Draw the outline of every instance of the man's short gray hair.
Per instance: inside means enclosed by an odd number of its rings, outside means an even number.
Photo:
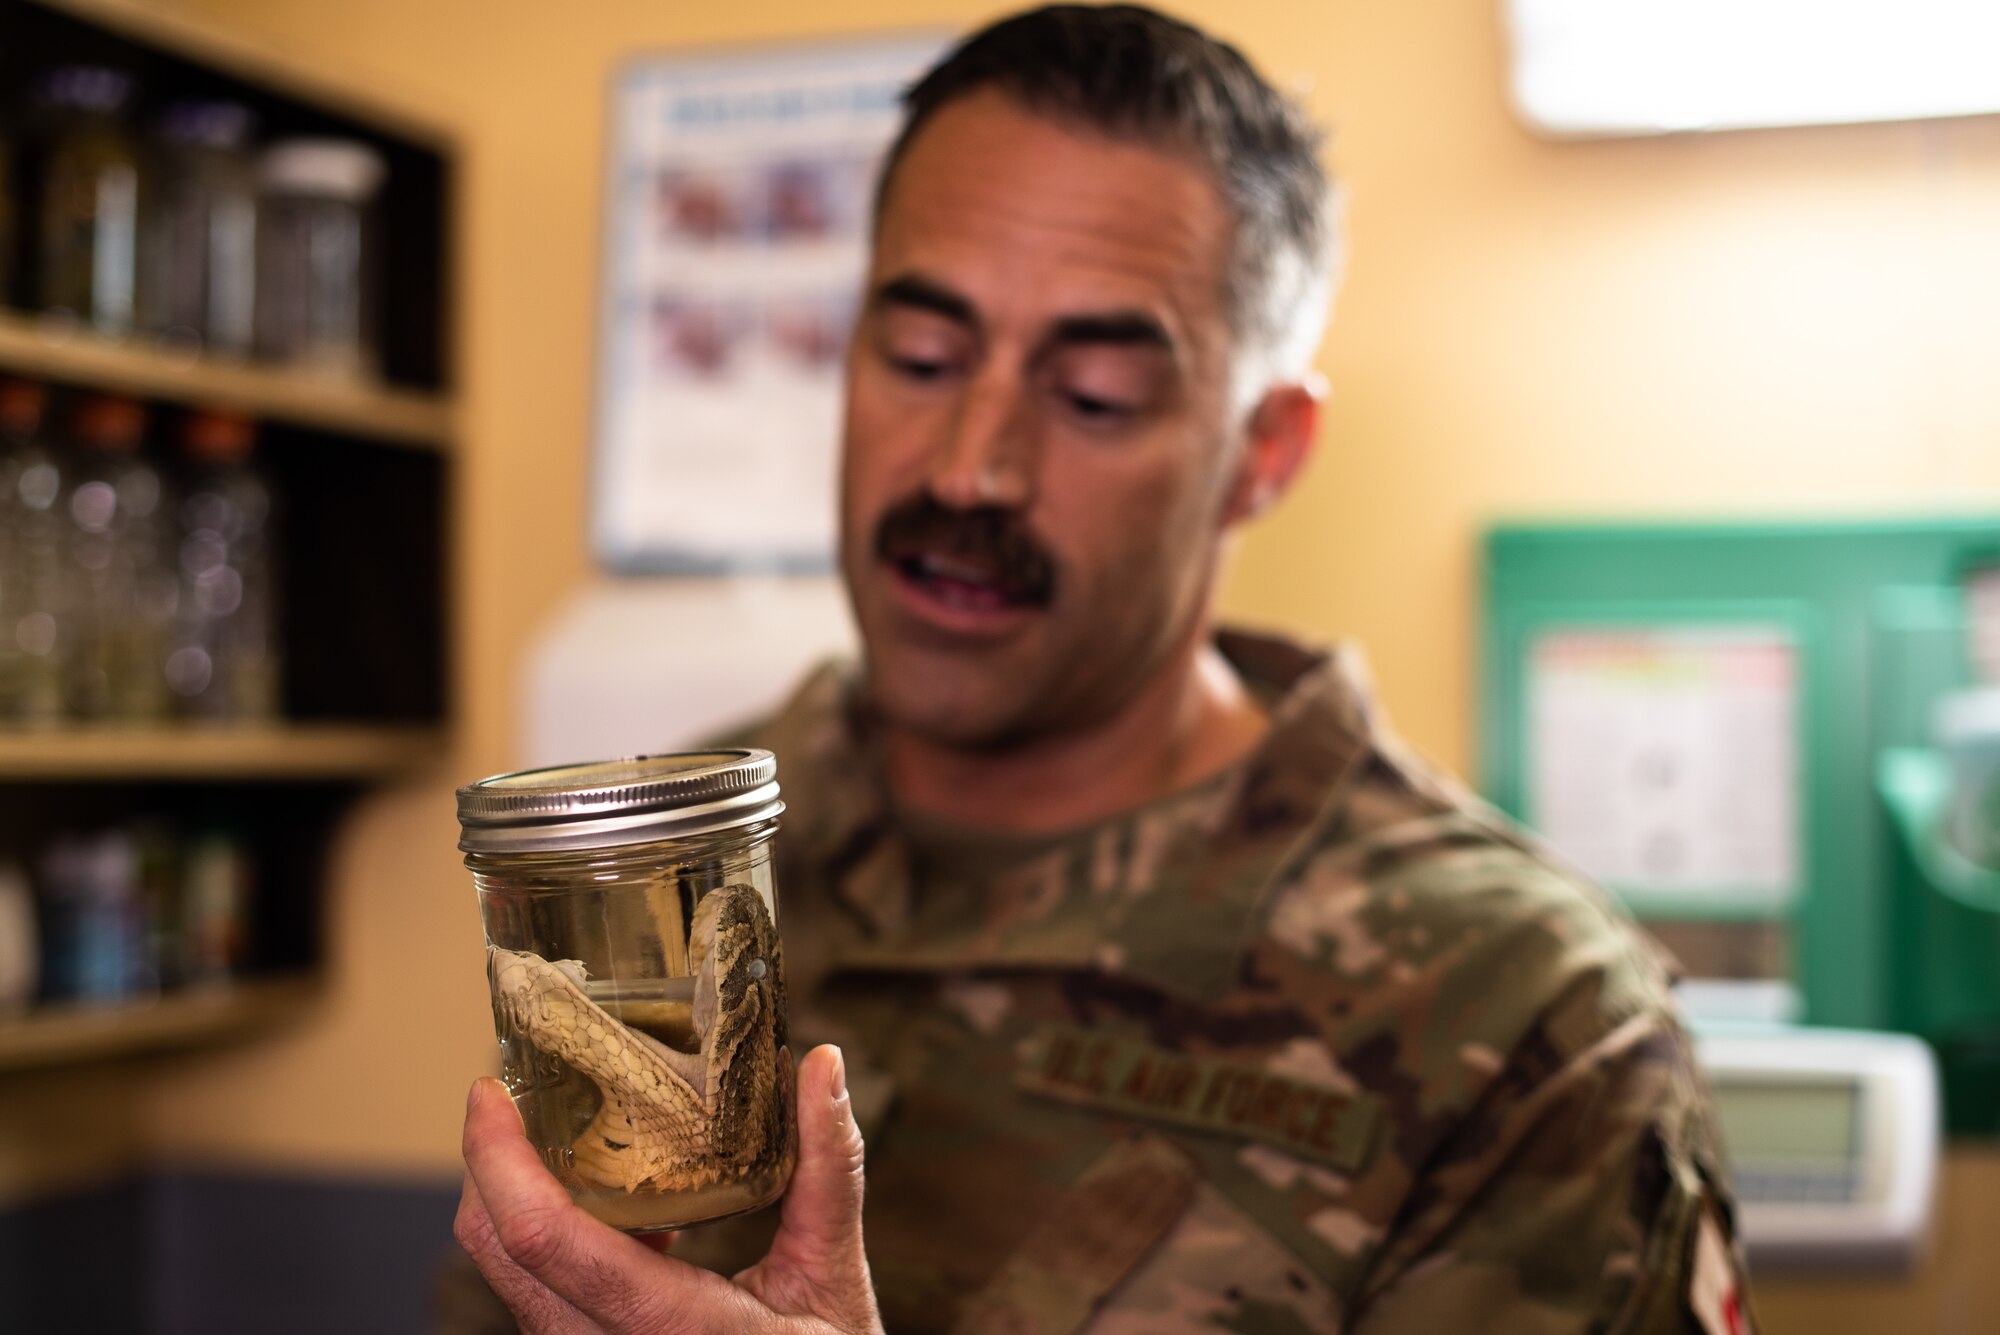
[[[1235,219],[1235,232],[1225,296],[1233,333],[1245,351],[1257,352],[1265,374],[1292,377],[1305,375],[1323,332],[1339,261],[1340,239],[1330,183],[1317,158],[1321,137],[1296,104],[1272,88],[1237,50],[1185,23],[1139,5],[1054,5],[1002,19],[967,38],[905,93],[906,120],[883,168],[877,207],[910,143],[942,106],[983,88],[998,88],[1034,112],[1105,134],[1194,155],[1212,175]]]

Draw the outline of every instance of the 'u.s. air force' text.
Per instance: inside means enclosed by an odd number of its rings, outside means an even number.
[[[1208,1059],[1118,1037],[1064,1026],[1049,1026],[1039,1030],[1016,1073],[1016,1085],[1030,1092],[1125,1115],[1256,1140],[1349,1173],[1365,1164],[1375,1141],[1380,1105],[1376,1098],[1286,1077],[1248,1064]]]

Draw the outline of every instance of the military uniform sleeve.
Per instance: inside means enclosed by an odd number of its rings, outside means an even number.
[[[1716,1165],[1706,1104],[1683,1034],[1664,1011],[1644,1010],[1578,1047],[1565,1041],[1565,1031],[1589,1033],[1591,1001],[1582,987],[1534,1029],[1416,1185],[1413,1210],[1379,1257],[1353,1311],[1356,1335],[1386,1335],[1456,1329],[1547,1335],[1602,1331],[1622,1335],[1739,1335],[1754,1329],[1725,1186]]]
[[[1341,1080],[1381,1106],[1384,1129],[1369,1164],[1322,1187],[1325,1199],[1288,1202],[1306,1222],[1352,1220],[1351,1243],[1319,1263],[1338,1299],[1338,1329],[1372,1335],[1470,1329],[1552,1335],[1571,1332],[1738,1332],[1753,1329],[1706,1097],[1672,1007],[1667,963],[1602,894],[1477,812],[1439,807],[1391,773],[1372,776],[1349,804],[1349,820],[1273,899],[1248,965],[1292,1014],[1311,1019]]]

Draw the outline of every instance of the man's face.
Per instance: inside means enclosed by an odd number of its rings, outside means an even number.
[[[912,143],[898,167],[878,223],[866,301],[848,358],[842,504],[842,567],[867,651],[872,692],[889,720],[939,744],[1002,747],[1092,724],[1131,699],[1203,623],[1221,535],[1230,449],[1229,357],[1224,288],[1233,222],[1209,177],[1190,159],[1068,128],[1030,113],[999,92],[981,91],[942,108]]]

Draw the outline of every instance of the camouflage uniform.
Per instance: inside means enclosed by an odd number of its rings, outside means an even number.
[[[826,668],[750,740],[776,751],[788,804],[778,871],[796,1042],[840,1041],[868,1141],[866,1239],[888,1331],[1145,1332],[1729,1331],[1751,1327],[1711,1125],[1669,998],[1664,962],[1606,901],[1471,798],[1413,760],[1375,719],[1355,660],[1225,631],[1219,644],[1273,716],[1268,739],[1253,757],[1218,780],[1058,839],[1011,839],[943,829],[887,805],[872,731],[844,674]],[[728,1271],[760,1256],[770,1215],[692,1231],[676,1251]]]

